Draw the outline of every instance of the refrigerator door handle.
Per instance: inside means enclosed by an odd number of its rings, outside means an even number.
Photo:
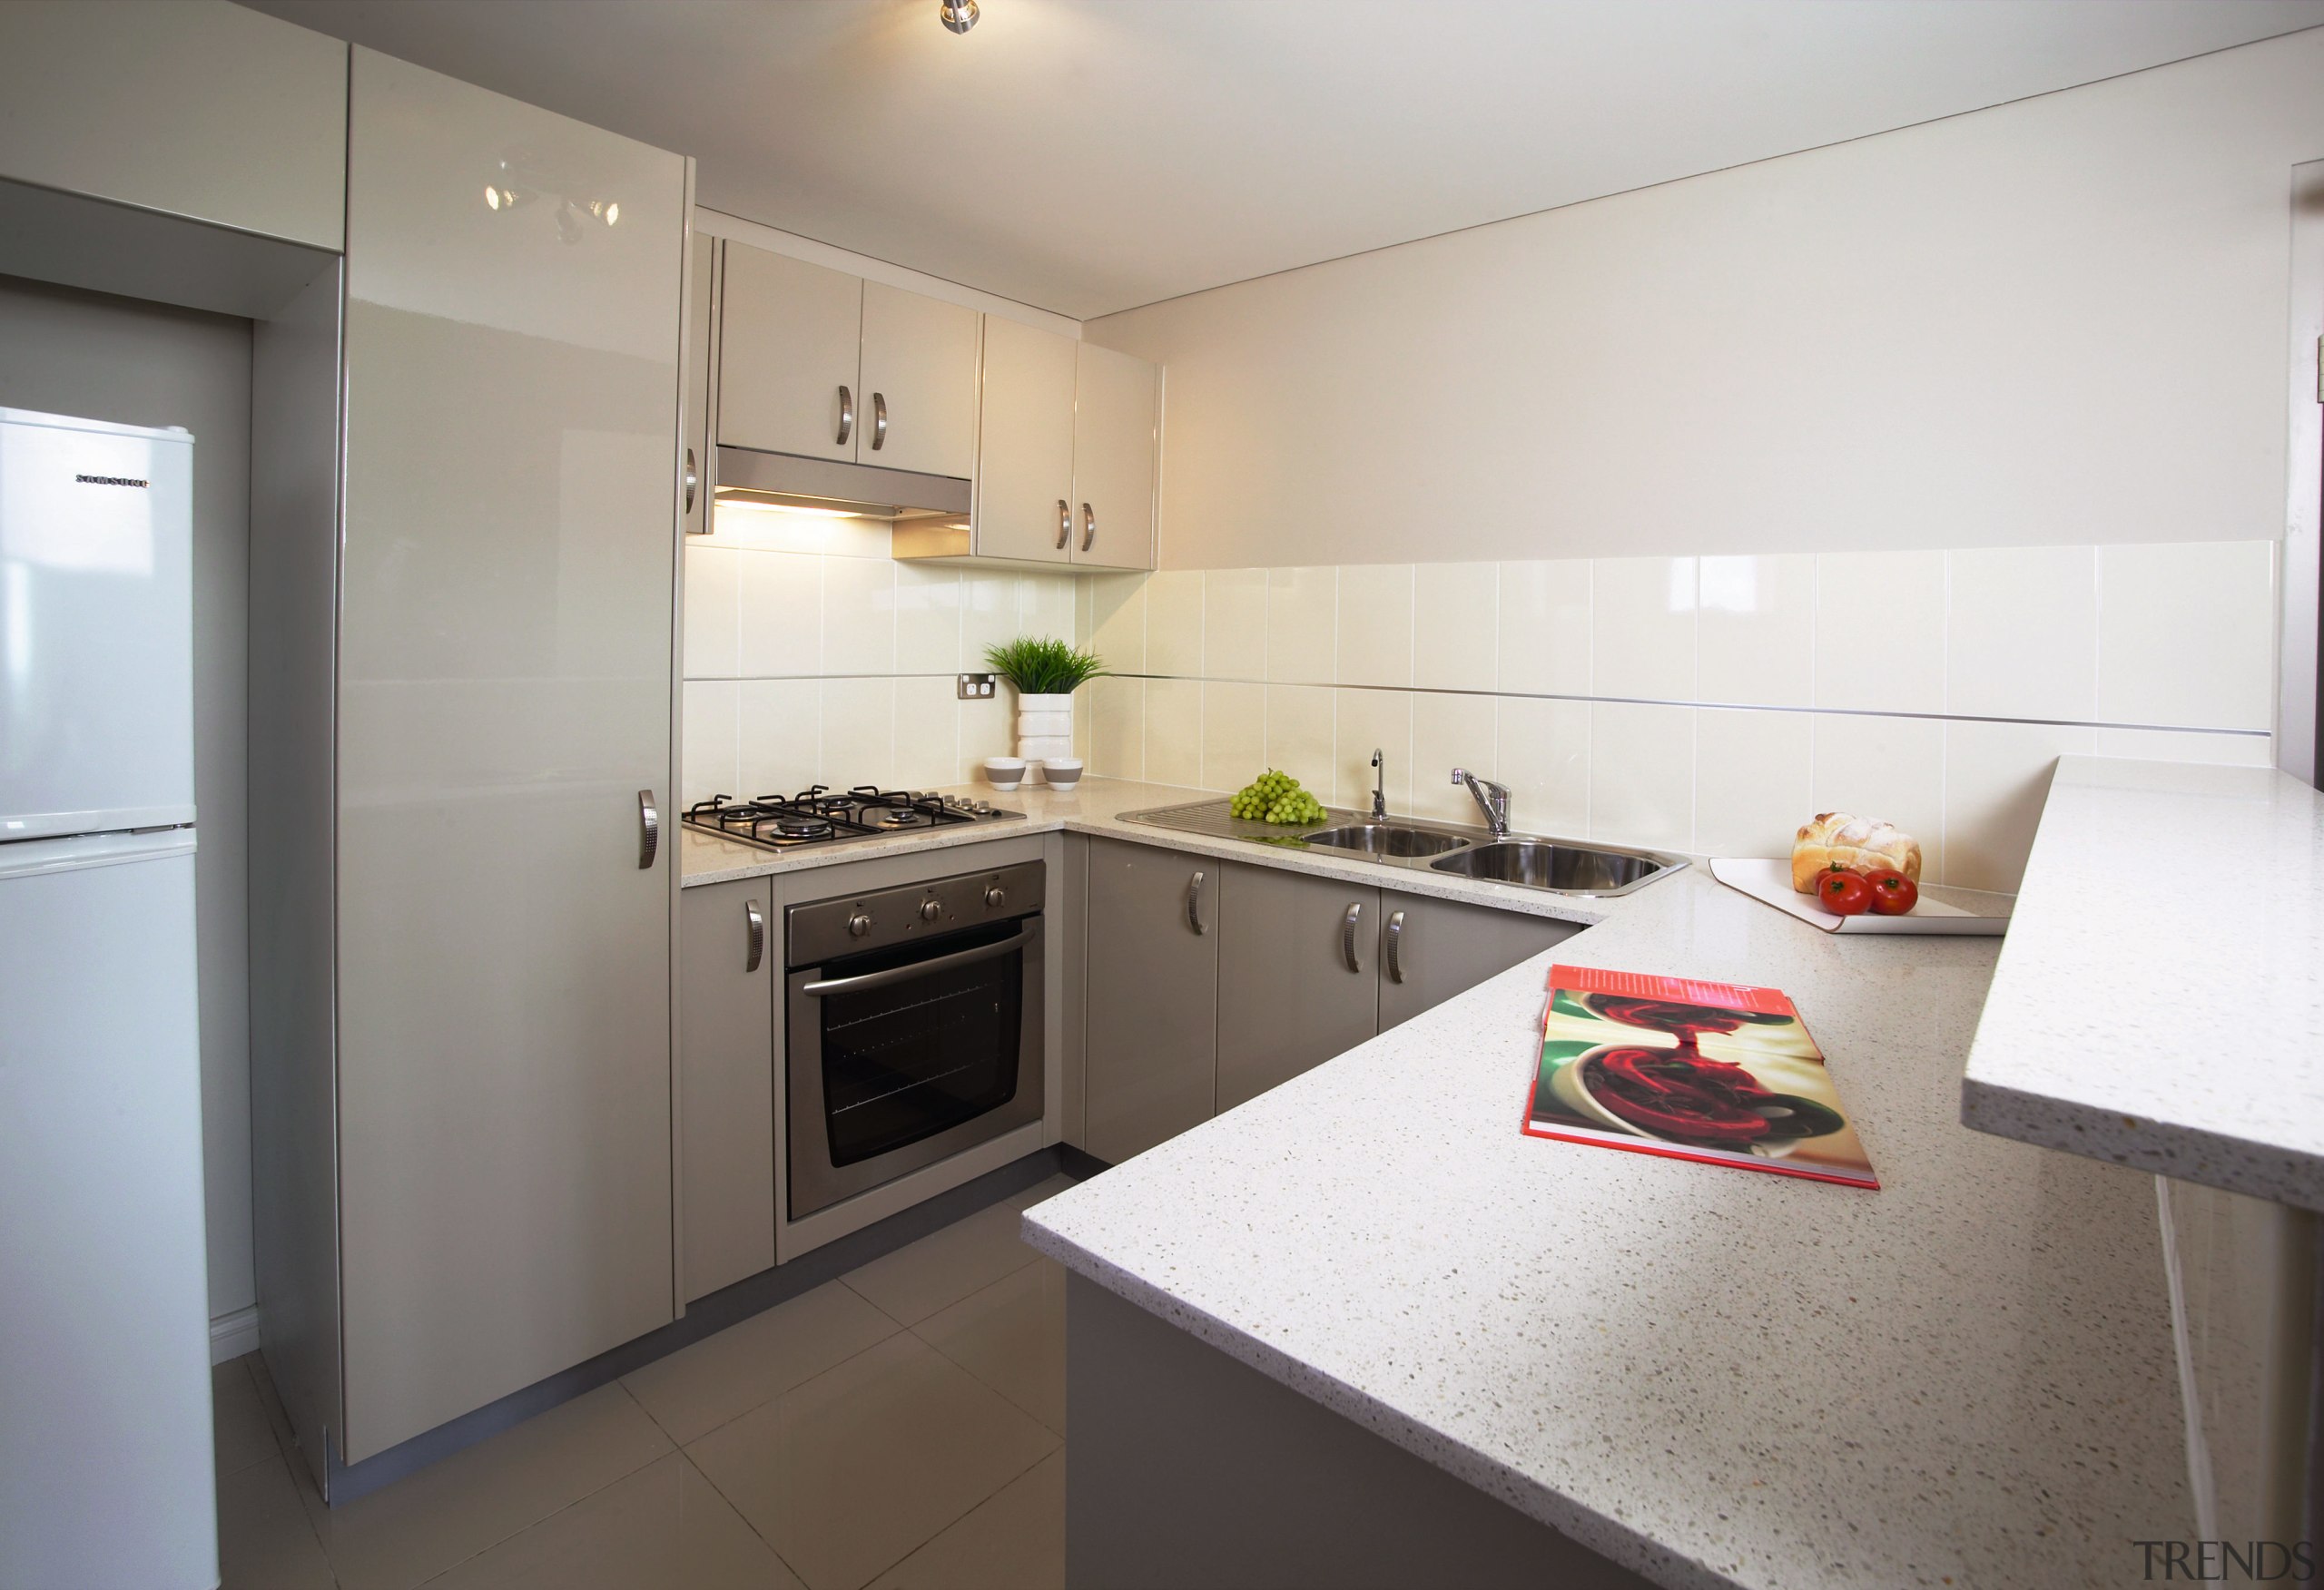
[[[638,869],[650,869],[654,864],[658,849],[659,818],[654,791],[649,789],[638,791],[641,830],[641,841]]]

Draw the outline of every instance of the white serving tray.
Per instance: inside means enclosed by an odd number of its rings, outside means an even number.
[[[1856,934],[1978,936],[1998,937],[2005,934],[2015,896],[1923,885],[1914,911],[1905,916],[1881,916],[1869,913],[1845,917],[1825,910],[1815,898],[1794,890],[1789,860],[1715,858],[1709,861],[1713,878],[1826,932]]]

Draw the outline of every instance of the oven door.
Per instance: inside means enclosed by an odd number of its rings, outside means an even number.
[[[1043,1117],[1043,921],[1036,915],[791,971],[786,985],[789,1212],[793,1221]]]

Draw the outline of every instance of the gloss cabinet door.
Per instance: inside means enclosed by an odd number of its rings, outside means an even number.
[[[1156,566],[1155,536],[1161,384],[1157,367],[1126,354],[1083,342],[1077,345],[1073,466],[1071,557],[1076,564],[1094,567],[1150,569]]]
[[[689,1302],[774,1264],[774,1002],[780,948],[770,880],[759,878],[686,888],[680,897],[680,1119],[683,1254],[682,1295]]]
[[[1214,1112],[1221,935],[1221,864],[1213,859],[1155,847],[1092,839],[1088,860],[1084,1134],[1080,1147],[1108,1163],[1120,1163],[1209,1118]]]
[[[1221,918],[1217,1043],[1217,1109],[1223,1113],[1369,1039],[1376,1032],[1377,985],[1374,948],[1380,890],[1274,869],[1229,864],[1226,879],[1226,908]]]
[[[985,316],[981,411],[973,508],[973,550],[978,556],[1059,564],[1071,562],[1076,346],[1071,339],[997,316]]]
[[[966,479],[975,468],[978,413],[978,352],[980,316],[973,309],[868,280],[862,286],[861,372],[863,392],[858,462],[887,467]]]
[[[720,445],[851,462],[856,461],[870,412],[858,372],[864,282],[857,277],[730,240],[724,244],[719,329],[717,437]]]
[[[346,1412],[332,1438],[350,1464],[665,1324],[673,1318],[670,879],[678,854],[671,713],[685,182],[683,159],[359,47],[350,81],[344,456],[337,748],[338,1160]],[[507,161],[527,181],[530,202],[487,207],[483,188]],[[588,209],[600,200],[619,209],[610,226]]]
[[[1384,1032],[1534,955],[1550,948],[1581,930],[1579,924],[1384,889],[1380,902],[1378,1029]]]

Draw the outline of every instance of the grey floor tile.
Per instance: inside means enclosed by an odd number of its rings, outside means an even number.
[[[1065,1379],[1065,1270],[1044,1257],[914,1326],[916,1334],[1063,1438],[1066,1434]]]
[[[683,1454],[672,1453],[428,1582],[428,1590],[801,1590],[800,1582]]]
[[[300,1496],[344,1590],[408,1590],[671,1453],[674,1445],[624,1388],[617,1383],[600,1388],[436,1463],[369,1497],[325,1509],[304,1487]]]
[[[216,1473],[222,1477],[279,1455],[275,1436],[246,1359],[237,1359],[217,1365],[212,1369],[213,1440]]]
[[[708,1477],[812,1590],[856,1590],[984,1502],[1059,1446],[1055,1435],[912,1335],[900,1333],[697,1440],[685,1450]]]
[[[624,1383],[674,1440],[682,1446],[875,1344],[899,1329],[895,1321],[848,1287],[832,1281],[624,1377]]]
[[[287,1467],[280,1455],[271,1455],[265,1459],[222,1477],[218,1480],[219,1545],[222,1590],[333,1590],[336,1580]]]
[[[871,1590],[1065,1590],[1065,1452],[1062,1448],[876,1580]]]
[[[1010,1202],[997,1203],[846,1274],[845,1283],[900,1322],[911,1326],[1039,1258],[1018,1235],[1021,1212]]]

